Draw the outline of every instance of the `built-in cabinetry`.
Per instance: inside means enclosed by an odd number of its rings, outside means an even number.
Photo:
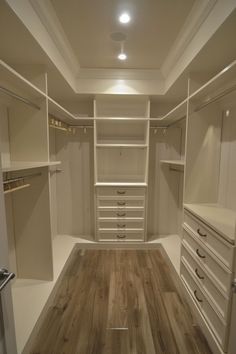
[[[146,98],[139,99],[131,97],[129,98],[98,97],[94,103],[94,157],[95,179],[95,193],[96,237],[98,241],[144,241],[146,237],[146,216],[148,176],[149,132],[149,102]]]
[[[79,118],[62,107],[47,95],[47,76],[43,73],[32,75],[28,81],[1,61],[0,135],[8,234],[10,264],[17,277],[12,286],[18,348],[21,352],[48,298],[74,243],[88,238],[92,241],[115,243],[123,241],[136,245],[161,236],[182,235],[180,275],[186,295],[214,352],[234,354],[235,340],[231,328],[236,316],[236,300],[231,287],[235,276],[236,198],[236,182],[235,155],[236,149],[235,62],[203,86],[190,80],[186,99],[163,117],[150,118],[150,104],[147,97],[97,96],[94,102],[94,117]],[[30,302],[33,316],[22,328],[19,320],[26,313]],[[169,248],[180,256],[180,247],[173,246],[171,237]]]
[[[235,338],[233,331],[236,313],[235,308],[235,297],[233,287],[236,269],[235,260],[236,218],[236,177],[235,158],[236,146],[235,63],[233,64],[189,96],[185,175],[183,236],[181,254],[181,276],[187,296],[195,312],[211,346],[214,353],[235,353]]]

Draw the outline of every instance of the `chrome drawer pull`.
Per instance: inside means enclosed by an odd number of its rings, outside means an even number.
[[[125,228],[126,226],[126,224],[117,224],[117,227],[120,228]]]
[[[203,280],[204,278],[204,276],[202,276],[198,273],[198,269],[196,267],[195,272],[196,274],[199,279]]]
[[[119,217],[123,217],[126,216],[126,213],[117,213],[116,215]]]
[[[122,235],[118,234],[117,236],[116,234],[117,238],[122,239],[126,238],[126,235]]]
[[[207,257],[205,255],[201,255],[199,251],[199,249],[197,249],[196,252],[199,257],[203,259]]]
[[[204,301],[198,297],[197,294],[197,290],[194,290],[194,295],[198,302],[202,303]]]
[[[117,205],[120,206],[125,206],[126,204],[126,202],[117,202]]]
[[[205,234],[201,233],[200,228],[199,229],[198,227],[197,232],[199,235],[199,236],[203,237],[207,237],[207,234]]]
[[[126,193],[125,189],[124,191],[117,190],[117,194],[122,195],[126,194]]]

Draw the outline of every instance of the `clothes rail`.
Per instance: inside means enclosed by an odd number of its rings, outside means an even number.
[[[40,110],[40,107],[38,105],[23,97],[4,87],[2,86],[0,86],[0,92],[2,92],[7,95],[13,98],[30,106],[39,110]]]

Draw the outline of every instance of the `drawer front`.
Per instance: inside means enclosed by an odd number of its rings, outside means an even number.
[[[222,264],[218,261],[217,263],[215,255],[203,245],[188,232],[183,228],[183,243],[194,257],[196,258],[206,272],[210,274],[217,283],[220,288],[227,294],[229,294],[231,289],[232,273]]]
[[[128,200],[128,198],[114,198],[116,197],[110,198],[105,198],[99,197],[97,201],[98,205],[98,207],[116,207],[122,210],[123,209],[124,209],[127,207],[144,207],[144,199],[140,198],[135,198],[134,196],[131,200],[131,196]]]
[[[203,315],[210,327],[216,338],[225,351],[226,348],[226,339],[227,327],[223,320],[218,316],[207,300],[200,288],[195,282],[185,266],[181,262],[181,278],[184,284],[187,288],[193,298],[196,305],[200,311]]]
[[[203,291],[205,291],[212,306],[216,311],[218,313],[223,317],[226,322],[228,317],[228,312],[229,298],[224,294],[222,294],[208,275],[207,273],[191,255],[184,246],[182,246],[181,253],[181,260],[188,269],[195,281]]]
[[[97,214],[98,218],[114,218],[118,220],[121,218],[143,218],[144,216],[144,210],[131,211],[127,210],[105,210],[106,211],[102,210],[98,209],[98,210]]]
[[[142,232],[124,232],[120,231],[122,232],[99,232],[98,235],[99,241],[115,241],[119,242],[124,241],[122,242],[129,241],[143,241],[144,239],[144,233]]]
[[[120,230],[125,229],[143,229],[144,224],[144,220],[143,219],[139,221],[133,220],[135,221],[131,220],[128,221],[123,219],[119,220],[111,221],[101,221],[101,219],[98,219],[98,225],[99,229],[115,229]]]
[[[97,189],[97,195],[100,196],[144,196],[145,194],[145,188],[137,188],[119,187],[100,187],[98,188]]]
[[[212,230],[209,229],[204,223],[200,221],[191,214],[185,211],[184,216],[184,224],[190,229],[194,232],[195,236],[209,248],[212,252],[216,254],[223,263],[232,270],[233,264],[233,256],[234,248],[228,243],[220,238],[220,236]]]

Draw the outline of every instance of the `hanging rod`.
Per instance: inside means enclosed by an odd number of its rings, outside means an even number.
[[[81,129],[85,129],[83,128],[90,129],[94,129],[94,126],[82,125],[80,126],[76,125],[70,125],[70,128]]]
[[[219,93],[219,94],[215,96],[210,98],[198,106],[194,109],[194,112],[198,112],[198,111],[212,103],[217,101],[221,98],[234,91],[235,89],[236,91],[236,84],[231,87],[226,89],[221,93]]]
[[[36,173],[32,173],[34,174],[20,176],[18,177],[8,178],[3,181],[3,184],[11,183],[20,181],[24,179],[29,179],[37,177],[42,175],[42,173],[40,172]]]
[[[4,194],[8,194],[18,190],[24,189],[25,188],[30,187],[30,184],[25,184],[20,186],[19,186],[5,190],[4,189]]]
[[[176,169],[178,168],[169,167],[169,170],[172,171],[179,172],[183,173],[185,171],[182,169]]]
[[[30,106],[39,110],[40,110],[40,107],[36,104],[25,98],[2,86],[0,86],[0,91],[6,94],[11,97],[16,99]]]
[[[161,130],[166,129],[169,127],[165,126],[161,127],[150,126],[150,129],[163,129]]]

